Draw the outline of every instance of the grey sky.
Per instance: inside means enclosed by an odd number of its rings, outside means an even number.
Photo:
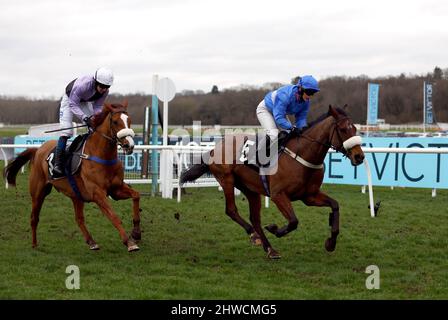
[[[116,81],[110,92],[118,93],[151,92],[152,74],[172,78],[178,91],[186,89],[209,91],[215,83],[221,89],[243,84],[258,85],[268,82],[289,82],[295,75],[312,74],[319,79],[333,75],[356,75],[365,74],[372,77],[404,73],[423,74],[437,66],[448,68],[448,1],[423,0],[329,1],[322,0],[302,1],[228,0],[224,1],[138,0],[122,1],[106,0],[86,1],[28,0],[0,1],[0,95],[59,96],[68,82],[78,76],[91,73],[99,66],[107,66],[115,71]]]

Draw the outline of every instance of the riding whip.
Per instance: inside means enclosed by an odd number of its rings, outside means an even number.
[[[54,130],[44,131],[44,133],[50,133],[54,132],[61,131],[69,129],[84,127],[87,127],[87,125],[78,125],[80,126],[76,126],[64,128],[56,129]]]

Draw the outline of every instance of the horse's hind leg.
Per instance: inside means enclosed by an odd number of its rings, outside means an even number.
[[[335,250],[336,245],[337,237],[339,233],[339,206],[338,202],[322,192],[320,192],[317,194],[306,198],[302,201],[308,206],[331,207],[332,211],[329,215],[329,223],[331,227],[331,237],[325,241],[325,246],[326,250],[330,252]]]
[[[86,227],[84,217],[84,202],[74,198],[72,198],[73,206],[74,206],[75,214],[76,221],[84,237],[86,242],[91,250],[97,250],[100,248],[99,247],[93,239]]]
[[[233,175],[226,175],[225,177],[218,180],[220,183],[223,189],[226,201],[226,214],[233,220],[243,227],[248,235],[250,235],[254,232],[254,228],[241,217],[238,212],[235,201],[235,196],[234,191],[235,183]]]
[[[35,248],[37,247],[37,228],[39,221],[39,217],[42,206],[45,198],[51,191],[52,186],[53,185],[39,182],[37,185],[32,185],[30,179],[30,186],[32,202],[32,209],[31,214],[30,221],[32,232],[32,247]]]
[[[133,229],[131,235],[132,238],[136,240],[141,240],[140,217],[140,194],[138,191],[134,190],[126,184],[122,184],[121,188],[113,190],[111,195],[114,200],[122,200],[132,198],[133,204]]]

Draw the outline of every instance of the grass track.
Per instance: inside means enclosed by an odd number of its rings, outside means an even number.
[[[179,205],[175,200],[146,197],[141,199],[143,238],[140,252],[129,254],[121,243],[117,232],[94,204],[86,204],[86,225],[102,249],[96,252],[89,251],[76,224],[70,200],[54,190],[47,198],[42,210],[38,232],[39,248],[32,250],[29,221],[30,200],[27,188],[27,173],[18,175],[18,189],[0,187],[0,299],[448,299],[447,263],[448,259],[448,190],[438,190],[437,198],[431,198],[430,190],[408,188],[404,189],[374,188],[375,200],[383,200],[378,218],[370,219],[367,194],[360,194],[360,187],[327,185],[322,189],[339,201],[341,212],[341,231],[335,253],[326,253],[323,242],[329,236],[328,219],[329,208],[307,208],[297,201],[294,206],[300,221],[298,230],[281,239],[268,235],[272,245],[283,255],[280,261],[269,261],[260,247],[252,247],[242,229],[224,214],[223,194],[215,188],[189,189]],[[72,264],[79,266],[81,275],[81,290],[69,290],[65,288],[66,267]],[[112,202],[127,231],[131,230],[131,200]],[[376,265],[380,268],[381,290],[367,290],[365,268],[370,265]],[[286,222],[276,208],[263,209],[262,220],[264,225],[271,223],[282,225]],[[248,218],[247,201],[240,195],[237,204],[243,217]],[[179,212],[180,220],[173,218]]]

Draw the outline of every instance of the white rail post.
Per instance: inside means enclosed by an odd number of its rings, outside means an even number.
[[[370,207],[371,217],[375,217],[374,205],[373,192],[372,181],[370,168],[368,163],[367,159],[364,159],[364,163],[365,165],[368,182],[369,192],[369,197]]]
[[[437,189],[435,188],[433,189],[432,190],[432,197],[435,198],[437,194]]]
[[[183,151],[181,150],[178,151],[180,152],[175,152],[176,157],[178,166],[177,169],[178,180],[177,193],[177,202],[180,203],[181,201],[181,175],[183,164]]]
[[[163,150],[161,154],[161,169],[160,173],[161,177],[161,182],[162,198],[172,199],[173,195],[173,150]]]
[[[5,166],[4,164],[5,168],[8,164],[8,162],[6,154],[3,148],[0,148],[0,149],[2,152],[4,158]],[[5,183],[5,188],[8,189],[9,185],[7,181]]]

